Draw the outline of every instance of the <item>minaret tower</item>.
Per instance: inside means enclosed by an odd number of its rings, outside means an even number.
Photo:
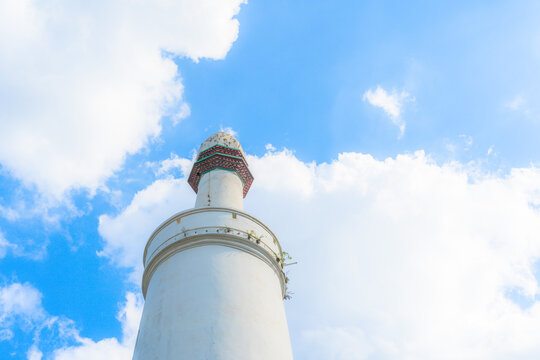
[[[292,354],[283,301],[286,290],[286,278],[283,272],[282,251],[278,240],[272,231],[258,219],[243,211],[243,201],[253,181],[242,147],[234,137],[224,132],[218,132],[202,143],[188,181],[197,194],[195,208],[178,213],[161,224],[149,238],[143,255],[144,271],[142,286],[145,303],[133,360],[291,360]]]

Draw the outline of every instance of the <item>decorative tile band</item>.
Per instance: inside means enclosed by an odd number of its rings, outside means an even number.
[[[188,182],[195,192],[198,193],[198,186],[201,176],[214,169],[222,169],[236,172],[242,181],[244,186],[243,191],[243,196],[246,196],[253,181],[253,177],[243,156],[241,151],[239,150],[220,145],[216,145],[199,153],[197,160],[194,164],[189,177]]]

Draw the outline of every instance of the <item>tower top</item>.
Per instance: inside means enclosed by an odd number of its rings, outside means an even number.
[[[235,172],[242,182],[243,190],[243,197],[246,196],[253,181],[253,176],[249,170],[244,151],[236,138],[228,133],[222,132],[217,132],[205,140],[200,146],[196,162],[194,164],[189,177],[188,182],[195,192],[198,193],[199,182],[205,174],[217,169]]]
[[[221,131],[215,133],[206,139],[201,145],[199,149],[199,154],[204,151],[216,145],[219,145],[238,150],[241,152],[243,157],[245,158],[245,154],[240,144],[237,139],[233,136],[225,132]]]

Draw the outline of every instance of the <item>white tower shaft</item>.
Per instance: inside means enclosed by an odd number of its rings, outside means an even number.
[[[146,300],[134,354],[134,360],[184,360],[291,360],[292,354],[283,302],[286,287],[281,260],[281,250],[278,240],[269,228],[256,218],[242,211],[243,199],[252,180],[240,146],[229,134],[217,133],[203,143],[189,181],[198,193],[195,208],[175,215],[158,227],[148,241],[144,256],[145,269],[142,288]]]
[[[236,173],[226,170],[216,169],[203,175],[200,180],[198,186],[198,191],[195,206],[197,208],[210,206],[219,207],[227,207],[240,210],[243,210],[243,185],[241,180]]]

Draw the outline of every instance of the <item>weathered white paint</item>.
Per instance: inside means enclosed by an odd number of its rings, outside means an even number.
[[[257,258],[243,251],[223,246],[201,246],[177,253],[162,263],[153,275],[149,285],[134,359],[259,360],[292,359],[289,341],[289,337],[282,300],[280,284],[272,268]]]
[[[235,137],[225,132],[221,131],[215,133],[205,140],[201,145],[199,149],[199,153],[203,152],[203,151],[208,149],[213,146],[218,145],[224,146],[235,149],[240,150],[245,159],[245,154],[241,145]]]
[[[203,175],[200,180],[198,186],[198,191],[195,206],[196,208],[208,206],[217,207],[228,207],[241,210],[243,209],[243,184],[240,178],[235,172],[220,169],[216,169]]]
[[[134,353],[133,360],[292,360],[292,354],[283,302],[285,290],[285,280],[280,259],[281,249],[278,239],[264,223],[243,211],[243,185],[236,173],[217,169],[203,175],[200,182],[195,208],[176,214],[159,226],[149,239],[144,254],[143,293],[146,299]],[[242,149],[235,138],[227,134],[219,133],[210,137],[201,147],[201,151],[216,144]]]

